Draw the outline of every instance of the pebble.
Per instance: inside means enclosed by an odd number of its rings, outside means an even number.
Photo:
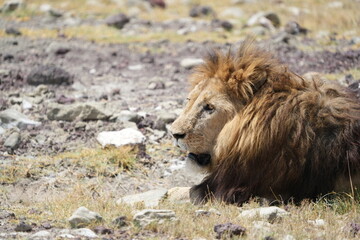
[[[153,190],[137,194],[129,195],[128,195],[121,198],[117,201],[117,204],[121,205],[122,204],[134,205],[139,203],[143,203],[147,208],[150,207],[154,207],[158,206],[161,200],[165,197],[167,193],[167,189],[161,188]]]
[[[286,235],[281,239],[284,240],[295,240],[297,239],[293,236],[288,234]]]
[[[94,228],[94,232],[97,234],[103,235],[106,234],[113,234],[113,230],[105,227],[103,226],[98,226]]]
[[[30,236],[29,239],[33,240],[42,239],[51,239],[51,233],[48,231],[42,230],[44,231],[40,231]]]
[[[128,66],[128,69],[132,71],[138,71],[143,69],[143,65],[139,64],[137,65],[132,65]]]
[[[163,82],[159,81],[155,82],[150,82],[148,86],[148,89],[152,90],[161,89],[165,89],[165,84]]]
[[[70,85],[73,83],[73,78],[68,72],[63,69],[52,64],[48,64],[46,65],[42,65],[37,67],[30,72],[27,77],[27,83],[31,85],[35,85],[36,86],[42,84],[63,85],[61,84]]]
[[[5,141],[4,146],[13,150],[18,148],[19,144],[20,144],[21,138],[20,133],[16,132],[13,132]]]
[[[0,127],[0,135],[4,134],[6,131],[4,128]]]
[[[285,32],[293,35],[305,34],[307,33],[307,29],[304,28],[300,26],[297,22],[293,21],[289,21],[285,26],[284,28]]]
[[[32,226],[24,222],[20,222],[15,228],[14,230],[17,232],[28,232],[32,231]]]
[[[203,59],[193,58],[186,58],[182,60],[181,59],[180,65],[185,68],[190,69],[194,67],[204,63],[204,60]]]
[[[94,232],[91,230],[87,228],[78,228],[80,229],[73,230],[72,229],[71,234],[83,237],[90,238],[98,238],[98,235]]]
[[[14,11],[24,5],[23,0],[8,0],[10,1],[6,1],[2,7],[2,12],[10,12]]]
[[[123,110],[122,112],[121,110],[119,114],[114,117],[116,117],[116,121],[125,122],[133,122],[137,123],[140,122],[141,118],[136,112],[134,112],[127,110]]]
[[[49,46],[46,48],[46,52],[49,53],[57,55],[64,55],[70,51],[71,50],[68,44],[64,43],[55,42],[51,42]]]
[[[135,214],[133,218],[135,224],[144,227],[150,224],[155,222],[159,224],[161,224],[165,221],[172,221],[176,220],[176,216],[174,211],[170,210],[165,210],[149,209],[145,209]]]
[[[214,230],[217,235],[216,236],[217,239],[220,239],[225,237],[227,240],[227,238],[231,238],[234,236],[241,236],[245,234],[246,230],[244,227],[231,223],[227,223],[223,224],[218,224],[214,226]]]
[[[238,216],[241,218],[256,218],[257,216],[260,217],[260,218],[270,222],[273,222],[280,219],[285,216],[289,215],[290,213],[285,210],[278,207],[272,206],[270,207],[264,207],[247,210],[242,211],[240,215]]]
[[[100,132],[97,137],[97,141],[104,147],[108,146],[108,145],[112,146],[119,147],[127,145],[135,145],[142,144],[145,142],[146,138],[141,132],[132,128],[125,128],[125,129],[118,131],[108,131]]]
[[[212,15],[214,14],[214,10],[209,6],[195,6],[191,8],[189,14],[190,17],[198,17]]]
[[[81,120],[85,121],[94,120],[105,120],[109,118],[109,114],[105,110],[102,104],[93,102],[86,103],[79,103],[64,105],[54,103],[48,104],[47,116],[49,120],[59,120],[68,121]]]
[[[309,223],[317,227],[324,227],[326,224],[324,220],[322,219],[317,219],[315,220],[308,220],[308,224]]]
[[[102,221],[102,216],[97,213],[89,210],[85,207],[81,206],[83,207],[78,208],[68,220],[72,228],[78,228],[86,226],[94,222]]]
[[[118,227],[118,228],[123,227],[127,225],[127,220],[126,216],[121,216],[116,218],[111,222]]]
[[[244,26],[250,27],[248,26],[260,25],[265,26],[265,27],[270,29],[271,31],[274,27],[276,28],[280,26],[280,19],[278,15],[276,13],[272,12],[258,12],[250,17],[246,23],[246,25]],[[270,23],[271,25],[268,24]]]
[[[18,29],[13,27],[10,27],[5,29],[5,33],[9,35],[18,36],[22,35],[22,34]]]
[[[105,23],[109,26],[114,27],[118,29],[122,29],[130,20],[125,14],[121,13],[115,15],[113,15],[109,17],[105,20]]]
[[[41,122],[34,121],[30,119],[25,115],[13,109],[6,109],[8,110],[1,111],[0,114],[0,123],[1,127],[6,128],[10,128],[17,127],[21,129],[25,128],[28,126],[40,126]]]

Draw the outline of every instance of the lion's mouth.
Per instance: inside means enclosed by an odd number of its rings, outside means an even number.
[[[210,154],[199,154],[189,153],[188,156],[188,158],[196,162],[197,163],[201,166],[205,166],[209,164],[210,164],[211,156]]]

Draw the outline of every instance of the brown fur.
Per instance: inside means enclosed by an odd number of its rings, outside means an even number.
[[[358,174],[360,167],[360,107],[358,99],[347,89],[338,85],[324,82],[318,78],[307,80],[291,72],[268,53],[255,47],[251,42],[245,42],[237,53],[222,54],[219,50],[212,52],[206,60],[205,64],[199,67],[190,79],[193,89],[191,95],[195,100],[191,100],[184,112],[173,124],[173,131],[186,133],[183,143],[189,151],[205,151],[211,154],[211,165],[207,168],[208,174],[201,184],[194,186],[191,191],[191,198],[196,204],[213,198],[231,203],[241,204],[253,196],[282,200],[312,198],[333,191],[338,179],[348,179]],[[204,100],[201,94],[205,91],[226,96],[226,101],[234,107],[226,112],[226,121],[218,126],[219,130],[215,130],[214,120],[211,129],[216,132],[213,141],[207,139],[195,142],[193,147],[191,140],[205,134],[208,127],[204,127],[197,131],[199,127],[208,124],[205,120],[199,124],[189,114]],[[212,119],[204,113],[198,113],[194,118]],[[216,109],[221,109],[221,104],[212,103]],[[211,83],[219,88],[206,87]]]

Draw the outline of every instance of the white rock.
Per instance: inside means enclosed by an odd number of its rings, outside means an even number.
[[[5,133],[6,130],[4,128],[0,127],[0,134],[1,136],[4,132]]]
[[[91,223],[94,222],[100,221],[103,219],[102,218],[98,213],[90,211],[85,207],[81,206],[83,207],[78,208],[68,220],[72,228],[77,228],[86,226]]]
[[[141,64],[137,65],[132,65],[128,66],[128,69],[134,71],[138,71],[143,69],[143,65],[139,65]]]
[[[139,203],[144,203],[145,207],[154,207],[158,206],[159,202],[165,197],[167,193],[167,189],[161,188],[159,189],[152,190],[138,194],[128,195],[121,198],[117,201],[117,204],[126,204],[133,205]]]
[[[238,7],[230,7],[232,8],[227,8],[221,12],[220,16],[224,18],[229,18],[227,17],[234,18],[240,18],[244,16],[244,13],[242,9]]]
[[[31,235],[29,239],[33,240],[34,238],[34,240],[37,239],[50,239],[51,235],[52,234],[48,231],[47,231],[43,230],[45,231],[40,231],[32,235]]]
[[[64,233],[57,236],[60,238],[69,239],[73,239],[77,238],[73,235],[68,233]]]
[[[190,187],[175,187],[170,189],[169,189],[167,193],[167,200],[174,203],[185,203],[190,202],[190,197],[189,190],[190,192]]]
[[[294,236],[290,235],[285,235],[283,238],[283,240],[296,240],[296,238]]]
[[[125,128],[125,129],[118,131],[108,131],[100,132],[97,138],[97,141],[104,147],[110,145],[117,147],[128,145],[135,145],[144,143],[144,142],[146,138],[141,132],[132,128]]]
[[[162,224],[164,221],[169,220],[171,221],[176,220],[175,212],[171,210],[163,210],[149,209],[145,209],[141,211],[134,215],[133,219],[135,223],[135,224],[139,225],[143,227],[155,222]]]
[[[185,68],[192,68],[199,65],[204,63],[204,60],[203,59],[193,58],[186,58],[182,60],[181,59],[180,65]]]
[[[324,220],[322,219],[317,219],[315,220],[308,220],[308,224],[309,223],[317,227],[324,227],[326,224]]]
[[[271,228],[271,224],[269,222],[261,221],[254,221],[253,224],[253,229],[258,232],[260,232],[267,235],[270,235],[272,232]]]
[[[238,216],[241,218],[254,218],[259,217],[264,220],[266,220],[270,222],[272,222],[290,214],[290,213],[285,210],[278,207],[272,206],[270,207],[264,207],[247,210],[242,211],[240,215]]]
[[[22,7],[23,7],[24,3],[23,0],[9,0],[5,2],[2,8],[2,11],[5,12],[10,12],[14,11],[19,8]]]
[[[42,12],[47,12],[51,10],[52,8],[50,4],[41,4],[39,10]]]
[[[29,109],[33,108],[33,107],[32,103],[28,101],[25,99],[22,101],[22,109],[26,110]]]
[[[23,114],[15,110],[11,109],[8,109],[1,112],[0,113],[0,125],[4,128],[14,128],[12,127],[24,128],[27,126],[37,126],[41,125],[41,122],[34,121],[29,119],[28,117]]]
[[[78,236],[89,238],[96,238],[98,237],[97,234],[96,234],[91,230],[87,228],[79,228],[81,229],[72,230],[71,233]]]

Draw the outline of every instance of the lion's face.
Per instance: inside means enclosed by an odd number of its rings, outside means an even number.
[[[215,78],[206,79],[197,84],[190,93],[187,99],[187,103],[182,113],[175,122],[171,125],[171,131],[175,139],[177,146],[188,152],[188,161],[191,163],[195,163],[204,170],[210,171],[214,163],[212,157],[213,156],[217,138],[226,123],[234,117],[237,109],[231,98],[227,92],[223,83],[219,80]]]

